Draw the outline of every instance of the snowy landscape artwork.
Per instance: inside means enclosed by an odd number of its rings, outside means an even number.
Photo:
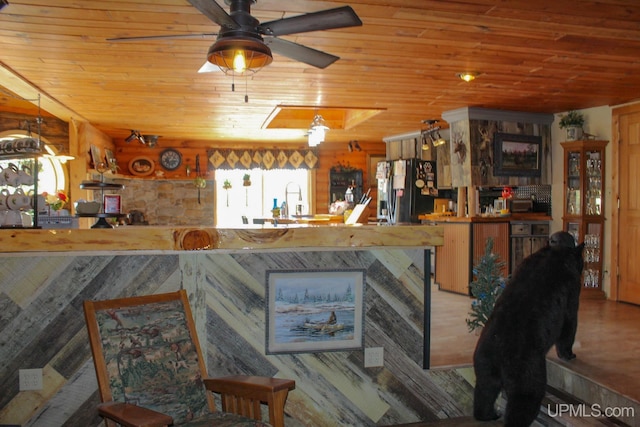
[[[365,278],[365,271],[361,269],[350,269],[346,270],[267,270],[266,348],[266,354],[330,351],[363,349],[363,297]]]

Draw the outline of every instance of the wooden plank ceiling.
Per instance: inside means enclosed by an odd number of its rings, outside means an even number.
[[[218,32],[218,27],[185,0],[12,0],[0,12],[0,86],[29,99],[41,93],[43,108],[66,121],[73,117],[87,121],[119,141],[135,129],[144,134],[158,134],[164,139],[207,143],[217,141],[268,144],[275,142],[305,143],[306,126],[304,119],[283,129],[266,126],[277,110],[289,105],[310,108],[336,107],[366,112],[366,120],[327,133],[327,144],[351,141],[381,141],[382,137],[419,130],[423,119],[441,118],[442,112],[468,106],[549,113],[603,105],[616,105],[640,98],[640,3],[636,0],[411,0],[351,0],[347,1],[293,0],[260,0],[251,7],[252,15],[262,22],[347,5],[353,6],[364,26],[298,34],[282,38],[339,56],[340,60],[323,70],[274,54],[274,62],[248,79],[235,77],[235,91],[231,90],[233,79],[220,72],[198,73],[214,37],[113,43],[105,40],[114,37]],[[468,84],[455,76],[464,70],[482,73]],[[2,103],[12,103],[6,89],[0,93]]]

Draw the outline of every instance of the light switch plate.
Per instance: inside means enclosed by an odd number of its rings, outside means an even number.
[[[364,368],[373,367],[382,367],[384,364],[383,360],[384,348],[382,347],[374,347],[370,348],[365,348],[364,353]]]
[[[43,376],[42,369],[19,369],[19,391],[38,390],[43,390]]]

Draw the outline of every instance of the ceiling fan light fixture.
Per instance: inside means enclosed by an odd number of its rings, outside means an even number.
[[[246,72],[250,72],[254,73],[271,63],[273,59],[271,51],[261,40],[253,38],[243,37],[234,37],[218,39],[210,48],[207,55],[208,62],[218,66],[225,73],[232,72],[239,74]]]
[[[479,76],[480,73],[476,72],[464,72],[460,73],[457,73],[456,76],[466,82],[470,82],[474,80],[475,78]]]

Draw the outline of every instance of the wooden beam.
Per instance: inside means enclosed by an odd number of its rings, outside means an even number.
[[[88,121],[83,117],[74,111],[50,96],[1,62],[0,65],[0,85],[26,101],[30,102],[58,118],[68,123],[72,118]]]

